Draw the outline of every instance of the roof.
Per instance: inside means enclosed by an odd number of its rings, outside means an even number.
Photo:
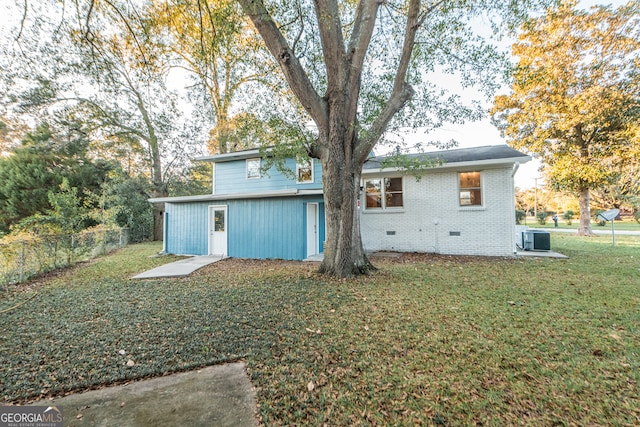
[[[430,152],[411,154],[406,155],[410,158],[424,158],[439,163],[433,168],[447,168],[454,167],[459,168],[467,166],[471,167],[497,165],[505,165],[519,163],[525,163],[531,160],[531,157],[504,144],[500,145],[494,145],[456,149]],[[384,171],[391,171],[400,169],[391,167],[382,168],[381,165],[390,156],[377,156],[368,159],[363,166],[363,174]]]
[[[203,156],[195,158],[195,160],[215,163],[260,157],[262,156],[261,149],[256,148],[245,150],[232,152],[228,153]],[[269,153],[272,151],[272,147],[268,147],[263,150],[267,153]]]
[[[418,158],[425,157],[428,159],[441,162],[442,166],[447,165],[471,162],[494,163],[498,164],[519,162],[524,163],[530,161],[531,157],[521,152],[511,148],[505,144],[493,145],[446,150],[422,153],[408,154],[407,156],[411,158]],[[211,162],[215,163],[252,158],[261,156],[261,149],[250,149],[241,151],[198,157],[194,160]],[[363,172],[372,169],[380,169],[381,162],[389,156],[377,156],[368,159],[363,166]],[[268,147],[264,150],[268,153],[272,151],[272,147]]]
[[[319,195],[323,194],[322,189],[312,189],[308,190],[296,189],[285,189],[281,190],[276,190],[268,192],[256,193],[242,193],[212,194],[189,196],[165,197],[147,199],[152,203],[178,203],[201,202],[239,199],[266,198],[277,197],[289,197],[298,196]]]

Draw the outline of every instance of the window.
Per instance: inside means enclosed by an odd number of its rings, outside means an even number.
[[[367,209],[376,209],[399,208],[403,208],[403,197],[402,178],[379,178],[375,179],[370,179],[365,181],[365,194],[366,198],[365,207]]]
[[[308,159],[296,164],[296,174],[298,183],[305,183],[314,181],[313,167],[313,159]]]
[[[251,159],[247,159],[246,162],[246,173],[247,179],[253,179],[260,178],[260,172],[261,162],[260,158],[255,158]]]
[[[481,187],[481,181],[480,172],[465,172],[463,173],[459,173],[459,200],[460,206],[482,206]]]

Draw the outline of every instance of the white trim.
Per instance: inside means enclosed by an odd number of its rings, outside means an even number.
[[[457,201],[458,207],[462,210],[472,210],[480,208],[484,209],[485,205],[484,177],[483,176],[484,174],[482,170],[470,170],[468,171],[460,171],[456,172],[457,182]],[[462,189],[460,185],[460,173],[478,173],[480,181],[479,185],[481,204],[461,204],[461,193]],[[476,189],[476,187],[467,187],[472,189]]]
[[[253,158],[249,158],[245,160],[245,170],[246,174],[245,176],[247,180],[261,179],[261,173],[260,169],[262,165],[261,158],[259,157],[255,157]],[[258,163],[257,176],[249,176],[249,166],[250,162],[255,162],[257,161]]]
[[[405,195],[406,191],[405,186],[405,176],[399,176],[395,175],[393,176],[373,176],[362,179],[362,197],[365,199],[361,202],[363,207],[362,211],[367,213],[382,212],[388,213],[393,212],[403,212],[405,208]],[[384,179],[391,179],[396,178],[401,178],[403,207],[386,207],[386,191],[384,183]],[[367,207],[366,181],[374,180],[378,179],[382,181],[380,187],[381,191],[382,207]]]
[[[323,189],[310,189],[306,190],[292,189],[286,189],[284,190],[275,190],[270,192],[254,193],[239,193],[213,194],[190,196],[167,197],[159,198],[151,198],[147,200],[152,203],[177,203],[198,202],[215,201],[239,199],[265,198],[276,197],[315,195],[323,195]]]
[[[208,205],[208,224],[207,228],[208,234],[208,255],[219,255],[223,257],[226,257],[228,253],[228,205]],[[223,231],[225,240],[224,245],[224,249],[223,253],[214,253],[213,250],[212,243],[215,238],[212,234],[216,231],[211,229],[215,221],[212,217],[217,210],[224,210],[224,231]]]
[[[299,180],[300,174],[299,172],[301,167],[305,166],[304,165],[296,161],[296,182],[299,184],[304,184],[311,183],[315,182],[314,167],[314,158],[309,158],[308,161],[310,169],[311,174],[311,178],[310,180],[302,181]]]
[[[261,149],[249,149],[251,150],[246,150],[228,153],[197,157],[193,160],[199,161],[214,162],[220,162],[238,160],[245,159],[253,157],[261,157]],[[264,150],[267,154],[272,153],[273,149],[269,147]]]
[[[445,170],[448,169],[466,169],[470,170],[477,169],[486,169],[487,167],[494,166],[497,168],[502,167],[505,165],[517,163],[525,163],[532,159],[527,155],[526,157],[519,157],[499,159],[492,159],[472,161],[458,162],[444,163],[440,165],[436,165],[426,168],[425,172]],[[395,174],[400,173],[404,175],[411,174],[406,169],[397,167],[383,168],[374,168],[368,169],[365,167],[362,171],[362,175],[374,175]]]
[[[308,202],[306,205],[306,220],[307,218],[306,227],[306,258],[308,258],[319,253],[319,202]],[[315,229],[311,230],[309,220],[310,213],[312,213],[314,217],[314,225]],[[309,241],[310,234],[312,235],[314,241]],[[309,252],[310,244],[311,243],[313,253]],[[309,212],[311,207],[314,207],[313,212]]]

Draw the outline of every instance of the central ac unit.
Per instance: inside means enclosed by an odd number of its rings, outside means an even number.
[[[546,231],[538,230],[527,230],[522,233],[523,249],[526,251],[550,251],[550,233]]]

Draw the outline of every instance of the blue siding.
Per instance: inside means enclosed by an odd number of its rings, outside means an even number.
[[[322,174],[320,160],[314,159],[314,183],[298,184],[295,179],[290,179],[273,167],[269,169],[268,174],[263,174],[260,178],[254,179],[247,179],[246,174],[246,159],[233,161],[216,163],[214,169],[215,173],[214,186],[215,184],[214,194],[262,193],[276,190],[291,189],[322,189]],[[295,160],[291,159],[287,159],[286,164],[291,170],[295,172],[296,168]]]
[[[183,203],[166,203],[167,220],[166,249],[169,254],[205,255],[208,251],[208,207],[215,205],[227,205],[228,209],[227,218],[228,256],[237,258],[276,259],[302,260],[306,255],[306,202],[319,202],[319,222],[320,251],[325,238],[324,213],[324,204],[321,196],[309,196],[305,197],[290,197]]]
[[[165,208],[167,215],[167,219],[165,239],[166,252],[173,254],[198,255],[206,255],[208,251],[208,206],[214,203],[166,203]]]

